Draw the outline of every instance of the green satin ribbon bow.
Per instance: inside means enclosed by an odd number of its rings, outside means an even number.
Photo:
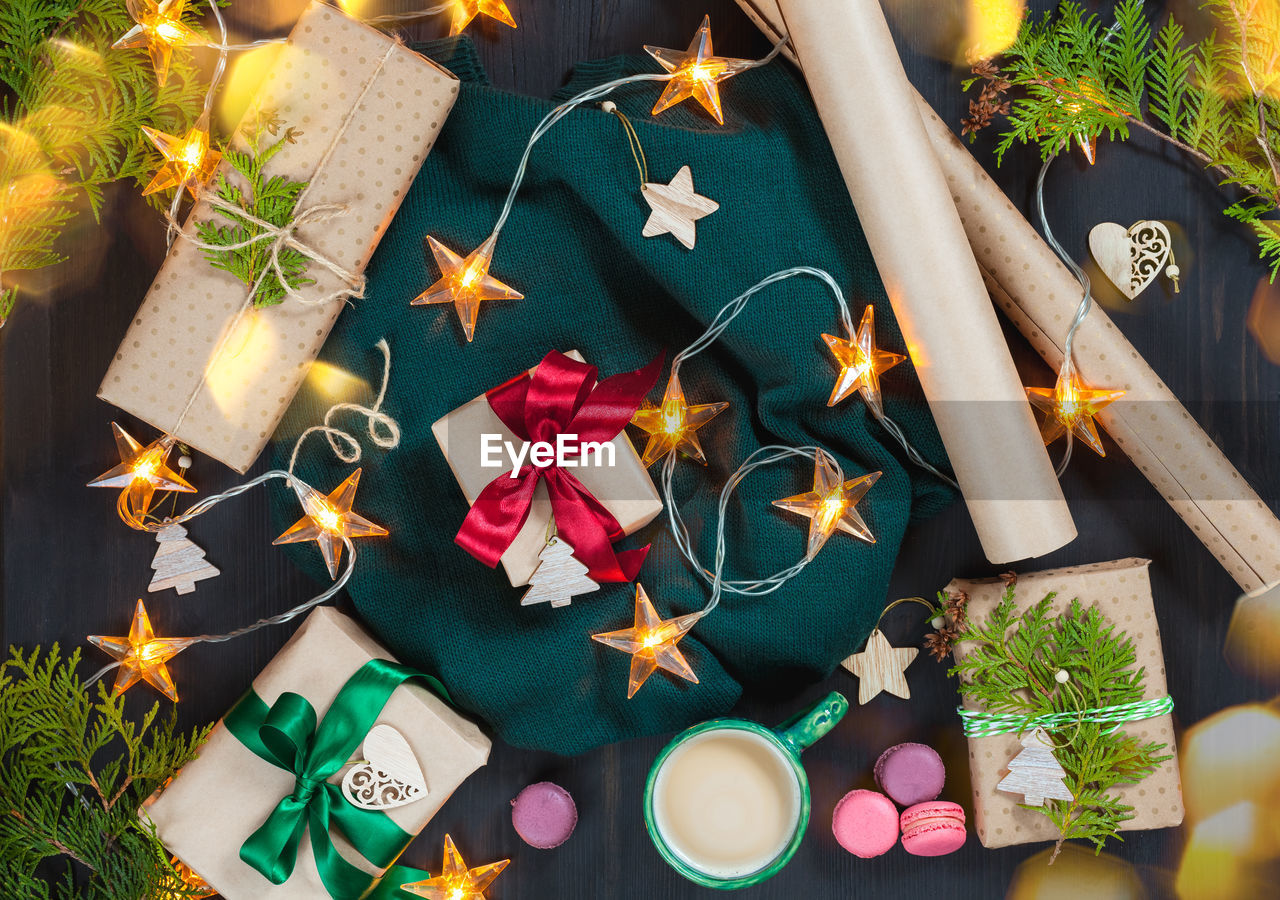
[[[359,854],[380,869],[389,867],[414,837],[395,824],[384,812],[361,809],[349,803],[330,778],[346,765],[373,725],[395,689],[410,678],[424,682],[447,701],[449,695],[437,680],[394,662],[377,659],[365,663],[342,688],[322,721],[318,721],[314,707],[301,695],[285,692],[270,707],[251,689],[224,718],[224,725],[256,756],[295,775],[294,791],[280,800],[263,825],[242,844],[239,857],[274,884],[282,884],[292,875],[304,830],[309,830],[313,855],[323,885],[334,900],[356,900],[369,894],[376,878],[345,860],[332,844],[329,830],[336,827]],[[375,896],[395,896],[401,883],[430,876],[401,866],[388,873],[389,884],[379,886]]]

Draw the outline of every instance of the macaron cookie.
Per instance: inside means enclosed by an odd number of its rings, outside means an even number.
[[[945,768],[941,757],[929,746],[918,743],[903,743],[891,747],[882,753],[876,763],[874,771],[876,783],[886,794],[900,806],[907,807],[937,798],[943,789],[945,778]]]
[[[860,858],[870,858],[884,854],[897,843],[899,832],[899,818],[897,808],[889,798],[875,791],[859,789],[848,793],[838,803],[833,814],[832,829],[837,842],[847,851]]]
[[[572,797],[565,789],[551,782],[540,782],[527,786],[512,802],[512,824],[522,840],[536,849],[551,849],[559,846],[569,839],[575,828],[578,820],[576,805]]]
[[[914,805],[903,811],[900,818],[903,848],[910,854],[925,857],[939,856],[952,853],[964,845],[967,835],[964,810],[957,804],[949,801],[931,801]]]

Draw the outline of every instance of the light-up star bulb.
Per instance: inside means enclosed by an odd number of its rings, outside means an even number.
[[[144,133],[153,143],[166,160],[143,192],[143,196],[176,187],[184,187],[196,198],[200,188],[210,180],[221,159],[221,153],[210,146],[209,117],[206,112],[196,121],[184,136],[171,135],[146,126],[141,126]]]
[[[1068,430],[1101,456],[1106,455],[1093,418],[1101,410],[1125,394],[1124,390],[1092,389],[1086,387],[1074,371],[1060,372],[1054,388],[1026,388],[1028,398],[1033,407],[1042,413],[1041,435],[1046,445],[1064,435]]]
[[[523,295],[488,274],[496,239],[492,236],[463,259],[430,235],[426,237],[427,244],[441,271],[441,277],[412,301],[411,305],[450,303],[454,305],[468,342],[473,340],[480,304],[488,300],[523,300]]]
[[[812,559],[836,530],[841,530],[869,543],[875,543],[875,538],[855,507],[883,473],[876,471],[841,483],[836,465],[824,451],[818,450],[816,454],[812,491],[772,502],[775,506],[810,518],[806,558]]]
[[[159,87],[165,84],[170,67],[173,48],[202,42],[200,37],[181,21],[185,0],[126,0],[126,7],[136,24],[123,36],[112,45],[113,50],[146,46],[149,51]]]
[[[144,448],[114,421],[112,427],[121,461],[122,462],[87,484],[91,487],[122,488],[125,502],[133,516],[141,519],[149,510],[156,491],[195,492],[196,488],[167,465],[167,460],[177,441],[170,435],[164,435]]]
[[[686,52],[645,45],[645,49],[672,77],[652,110],[654,116],[692,96],[721,124],[725,123],[718,90],[719,83],[755,65],[754,61],[714,56],[708,15],[703,21]]]
[[[168,639],[156,638],[141,598],[137,602],[128,636],[115,637],[96,635],[88,635],[88,641],[121,663],[113,688],[115,692],[122,693],[140,680],[144,680],[174,702],[178,700],[176,688],[166,665],[167,661],[195,642],[188,638]]]
[[[296,478],[291,478],[291,484],[303,507],[304,517],[274,541],[275,545],[301,542],[313,540],[317,542],[331,577],[336,579],[345,539],[387,535],[388,530],[353,512],[352,506],[362,470],[358,468],[327,497]]]
[[[841,369],[827,405],[832,407],[856,391],[860,392],[867,404],[879,418],[884,416],[879,379],[880,374],[902,362],[906,357],[900,354],[880,350],[875,346],[874,327],[874,308],[868,304],[853,340],[846,340],[827,334],[821,335]]]
[[[641,459],[646,468],[673,451],[679,451],[705,466],[706,460],[696,431],[729,406],[728,402],[719,402],[689,406],[677,374],[673,372],[666,387],[661,405],[655,406],[646,400],[633,416],[630,423],[650,434]]]
[[[452,0],[452,17],[450,35],[456,35],[462,32],[477,15],[485,15],[513,28],[518,27],[507,6],[503,0]]]
[[[422,881],[402,884],[401,889],[409,893],[431,900],[485,900],[484,891],[509,864],[509,859],[469,869],[457,849],[449,834],[445,835],[442,875]]]
[[[700,613],[688,614],[665,620],[660,618],[642,586],[637,582],[636,589],[634,625],[630,628],[592,635],[593,640],[632,655],[627,698],[631,698],[655,670],[660,667],[693,683],[698,683],[698,679],[678,647],[678,643],[701,617]]]

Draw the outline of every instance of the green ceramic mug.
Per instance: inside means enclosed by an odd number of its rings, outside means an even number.
[[[850,705],[844,696],[835,691],[813,707],[774,729],[743,719],[723,718],[700,723],[677,736],[659,755],[648,776],[644,801],[644,816],[651,839],[666,862],[691,881],[710,888],[734,889],[757,884],[779,872],[793,857],[801,842],[810,816],[811,802],[808,780],[800,758],[802,751],[828,733],[842,718]]]

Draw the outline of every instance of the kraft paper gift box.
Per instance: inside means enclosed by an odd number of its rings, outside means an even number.
[[[1145,668],[1145,700],[1157,699],[1167,694],[1164,658],[1154,609],[1148,572],[1149,560],[1132,558],[1017,576],[1016,598],[1019,611],[1024,611],[1055,591],[1054,614],[1064,611],[1074,597],[1086,608],[1094,606],[1134,643],[1137,666]],[[1058,839],[1057,829],[1043,813],[1019,807],[1020,796],[996,790],[996,784],[1008,774],[1008,764],[1022,748],[1016,733],[968,739],[975,828],[983,846],[990,848]],[[1162,754],[1174,754],[1138,784],[1117,786],[1112,792],[1133,809],[1134,817],[1120,826],[1122,831],[1143,830],[1178,826],[1182,822],[1184,811],[1172,715],[1124,724],[1123,730],[1141,740],[1166,744]],[[945,588],[949,594],[963,591],[969,595],[968,612],[970,619],[984,619],[997,608],[1006,587],[999,578],[979,580],[955,579]],[[967,647],[962,643],[955,648],[955,660],[963,660]],[[967,697],[961,701],[969,710],[982,708]]]
[[[300,841],[296,867],[284,884],[276,886],[239,858],[241,846],[267,819],[280,800],[295,791],[295,775],[256,756],[220,721],[195,759],[184,766],[164,789],[148,800],[140,815],[154,823],[161,843],[229,900],[317,900],[330,896],[319,878],[308,835]],[[480,730],[428,689],[413,681],[397,686],[376,721],[394,727],[405,738],[425,777],[427,796],[385,812],[403,831],[417,835],[458,786],[487,760],[490,743]],[[295,634],[253,682],[253,690],[269,707],[285,692],[301,693],[314,707],[320,722],[349,677],[369,660],[394,658],[351,618],[324,606],[310,614]],[[335,828],[330,831],[334,845],[345,860],[374,875],[380,871],[359,855]],[[329,781],[340,782],[342,770]]]
[[[432,431],[469,504],[474,504],[477,497],[494,478],[510,473],[512,466],[504,448],[501,467],[482,466],[482,436],[488,434],[517,446],[524,444],[502,423],[482,394],[432,424]],[[615,463],[611,466],[583,465],[573,469],[573,474],[614,516],[627,535],[651,522],[662,511],[663,503],[651,478],[641,461],[624,429],[612,440]],[[548,526],[552,517],[550,498],[545,484],[538,483],[526,522],[500,560],[512,586],[526,586],[539,563],[539,555],[547,543]],[[564,354],[581,363],[585,360],[576,350]]]
[[[460,84],[452,74],[385,35],[318,1],[301,15],[240,128],[259,110],[273,110],[282,125],[302,132],[267,164],[265,173],[307,182],[294,213],[322,205],[339,205],[345,210],[326,220],[306,221],[297,228],[296,239],[348,273],[361,274],[432,146],[456,98]],[[242,473],[253,464],[290,403],[345,302],[306,303],[287,296],[281,304],[257,310],[248,305],[250,288],[227,272],[213,268],[197,245],[177,237],[101,384],[99,396]],[[343,288],[344,280],[313,259],[305,274],[316,283],[298,288],[304,298],[319,300]],[[198,221],[228,222],[203,200],[195,205],[185,228],[191,232]],[[231,172],[225,159],[218,172]]]

